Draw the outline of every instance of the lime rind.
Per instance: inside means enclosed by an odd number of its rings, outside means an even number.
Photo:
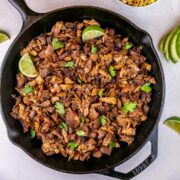
[[[103,35],[104,34],[104,30],[100,27],[96,25],[91,25],[93,26],[89,26],[84,29],[82,33],[82,38],[83,42],[96,38],[97,38]]]
[[[177,36],[176,45],[176,49],[178,57],[180,58],[180,31]]]
[[[172,116],[174,117],[171,117],[164,121],[164,123],[165,125],[173,130],[179,134],[180,134],[180,118],[176,116]]]
[[[4,42],[8,40],[9,40],[9,35],[6,33],[2,31],[0,31],[0,43]]]
[[[177,36],[180,31],[180,30],[179,26],[176,31],[174,33],[170,41],[169,49],[169,53],[171,60],[175,63],[177,63],[179,60],[179,58],[177,54],[176,47]]]
[[[33,78],[37,76],[38,74],[35,68],[32,60],[28,53],[24,54],[21,58],[19,62],[19,69],[22,74],[28,77],[29,77]]]
[[[172,59],[170,57],[169,48],[170,42],[173,36],[177,29],[176,27],[175,29],[170,32],[167,37],[164,43],[164,46],[163,51],[165,56],[167,60],[168,60]]]
[[[168,35],[164,35],[161,40],[160,43],[160,47],[159,45],[160,49],[160,50],[163,54],[164,43]]]

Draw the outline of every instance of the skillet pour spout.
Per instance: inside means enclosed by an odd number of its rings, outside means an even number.
[[[106,9],[90,6],[79,6],[63,8],[44,14],[36,13],[29,8],[24,1],[20,0],[8,0],[21,14],[24,22],[20,33],[10,47],[3,61],[0,74],[0,95],[1,111],[8,133],[8,135],[12,143],[16,145],[26,152],[30,157],[42,164],[61,172],[77,174],[97,173],[121,179],[128,179],[132,178],[141,172],[151,164],[156,158],[158,145],[157,141],[158,131],[158,124],[161,114],[163,108],[165,91],[165,85],[162,67],[158,56],[153,45],[152,39],[148,33],[138,27],[122,16]],[[124,36],[128,36],[131,42],[132,42],[136,45],[143,45],[143,54],[147,57],[148,61],[152,66],[152,70],[151,75],[155,77],[157,84],[153,86],[152,101],[150,105],[150,111],[148,115],[148,120],[138,128],[134,142],[129,147],[124,145],[119,149],[114,151],[111,156],[104,156],[100,159],[90,158],[87,162],[74,161],[72,160],[68,162],[67,159],[61,156],[56,156],[48,157],[41,152],[41,144],[36,140],[29,139],[28,135],[24,134],[22,130],[21,125],[10,116],[10,112],[12,108],[13,103],[10,95],[14,93],[14,89],[16,82],[15,75],[18,69],[18,61],[20,58],[20,52],[27,44],[33,38],[41,33],[48,32],[54,23],[59,20],[66,21],[81,21],[84,19],[91,19],[91,18],[95,19],[105,27],[111,27]],[[138,152],[149,140],[151,144],[151,153],[143,162],[128,173],[117,172],[114,168],[126,161]]]

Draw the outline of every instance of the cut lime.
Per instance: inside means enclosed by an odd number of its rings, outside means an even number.
[[[104,33],[104,31],[101,27],[94,25],[90,26],[89,26],[84,29],[82,33],[82,38],[83,42],[96,38],[102,36]]]
[[[180,33],[179,31],[178,36],[176,42],[176,49],[178,57],[180,58]]]
[[[163,51],[165,56],[167,60],[170,60],[171,58],[169,52],[169,48],[171,40],[174,35],[174,34],[177,30],[177,28],[176,28],[170,32],[167,37],[164,43],[164,46]]]
[[[172,38],[170,42],[169,53],[171,58],[174,63],[177,63],[180,59],[178,56],[176,49],[176,47],[177,43],[176,45],[178,35],[180,31],[180,28],[178,28],[178,29]]]
[[[160,42],[160,46],[159,47],[161,52],[163,53],[164,43],[168,35],[164,35],[161,40]]]
[[[33,78],[37,76],[38,74],[35,68],[32,60],[28,53],[24,54],[21,58],[19,62],[19,69],[24,76],[25,74],[25,76]]]
[[[9,36],[4,32],[0,31],[0,43],[1,43],[9,39]]]
[[[164,124],[175,131],[179,134],[180,134],[180,117],[172,116],[174,117],[171,117],[164,121]]]

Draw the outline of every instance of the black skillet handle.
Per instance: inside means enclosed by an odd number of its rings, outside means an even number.
[[[45,15],[46,14],[40,13],[35,12],[28,7],[24,0],[8,0],[19,12],[21,14],[23,21],[23,25],[21,31],[23,31],[26,27],[30,25],[35,21]]]
[[[143,162],[133,169],[127,173],[117,172],[119,171],[114,170],[114,168],[112,169],[110,169],[106,171],[98,172],[100,174],[112,177],[119,179],[123,179],[126,180],[130,179],[134,177],[140,173],[144,170],[156,159],[158,151],[158,126],[154,131],[149,139],[149,140],[151,143],[151,153]]]

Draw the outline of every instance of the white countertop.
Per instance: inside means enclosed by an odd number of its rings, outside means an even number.
[[[133,179],[140,180],[180,180],[180,136],[164,126],[162,123],[167,117],[174,115],[180,115],[180,63],[176,64],[176,65],[165,61],[159,52],[157,48],[160,37],[174,26],[180,23],[180,0],[162,0],[151,6],[144,8],[132,8],[118,3],[117,0],[37,0],[25,0],[33,10],[41,12],[46,12],[57,8],[74,5],[89,5],[100,6],[114,11],[123,15],[132,21],[137,25],[151,34],[156,48],[160,56],[165,74],[166,86],[166,94],[165,105],[161,120],[159,124],[159,143],[158,156],[155,162],[147,168],[147,169]],[[40,164],[33,160],[20,149],[12,144],[7,137],[6,130],[1,117],[0,118],[0,180],[59,180],[63,179],[70,180],[79,180],[83,179],[90,180],[95,177],[98,180],[111,180],[112,178],[95,174],[87,175],[79,175],[65,174],[48,168]],[[22,21],[20,14],[9,4],[7,0],[0,0],[1,4],[0,9],[0,28],[10,34],[11,38],[10,40],[0,45],[0,61],[1,63],[8,48],[21,29]],[[126,172],[140,163],[150,152],[150,146],[148,143],[142,150],[127,162],[115,169],[117,169]]]

